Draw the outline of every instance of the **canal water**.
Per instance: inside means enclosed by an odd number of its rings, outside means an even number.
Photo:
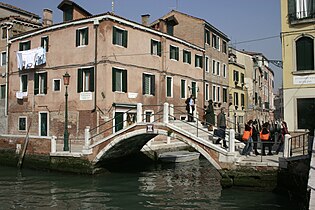
[[[286,197],[270,192],[261,192],[249,189],[222,189],[220,185],[219,173],[204,159],[201,159],[196,161],[178,164],[158,164],[150,162],[135,160],[120,162],[116,162],[109,166],[106,166],[109,172],[100,175],[92,176],[30,170],[26,169],[19,171],[15,168],[0,166],[0,209],[118,209],[133,209],[137,210],[146,209],[202,209],[206,210],[215,209],[248,209],[252,210],[293,209],[299,209],[296,202],[291,201]]]

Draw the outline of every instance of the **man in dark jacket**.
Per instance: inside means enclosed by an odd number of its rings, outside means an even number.
[[[220,112],[217,117],[217,126],[219,130],[219,132],[220,134],[218,139],[216,143],[219,143],[222,137],[223,140],[223,146],[224,148],[228,148],[228,147],[226,143],[225,136],[226,122],[225,113],[225,109],[226,108],[222,107]]]

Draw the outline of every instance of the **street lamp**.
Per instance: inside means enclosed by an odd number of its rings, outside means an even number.
[[[70,81],[70,76],[67,71],[63,76],[64,85],[66,86],[65,97],[65,120],[64,137],[64,146],[63,151],[69,151],[69,141],[68,124],[68,93],[67,89]]]

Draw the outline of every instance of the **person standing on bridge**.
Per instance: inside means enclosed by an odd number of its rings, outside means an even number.
[[[268,155],[273,155],[271,151],[272,147],[271,136],[270,137],[270,132],[268,128],[269,127],[269,123],[267,122],[262,125],[262,129],[260,133],[260,138],[262,142],[262,155],[265,156],[266,156],[265,149],[266,145],[268,147],[269,151]]]
[[[252,137],[253,131],[252,125],[253,121],[251,120],[250,119],[246,125],[245,123],[245,128],[242,138],[243,141],[247,143],[246,144],[242,151],[242,155],[250,155],[251,150],[252,152],[253,145],[253,141]]]
[[[206,113],[206,125],[210,131],[211,130],[214,128],[212,128],[215,123],[215,117],[213,105],[213,101],[211,100],[209,100],[209,104],[206,109],[205,111]]]
[[[194,118],[193,115],[195,108],[195,99],[193,95],[190,96],[190,97],[186,99],[185,103],[186,105],[186,109],[188,117],[188,122],[194,122]]]
[[[224,148],[228,148],[227,143],[226,145],[225,134],[226,124],[225,109],[226,108],[222,107],[220,112],[217,117],[217,127],[218,125],[220,135],[216,143],[220,143],[221,137],[223,140],[223,146]]]

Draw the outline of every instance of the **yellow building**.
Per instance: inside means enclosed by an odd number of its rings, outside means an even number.
[[[284,117],[284,119],[288,124],[289,130],[297,132],[307,129],[314,128],[315,122],[314,118],[315,108],[315,84],[314,51],[315,29],[314,24],[315,20],[314,16],[315,2],[306,0],[281,0],[281,30],[282,48],[283,70]]]
[[[230,122],[232,122],[232,124],[240,124],[240,126],[243,126],[245,122],[246,124],[245,112],[246,108],[245,89],[245,66],[242,64],[238,62],[237,57],[238,51],[231,48],[229,50],[229,66],[228,68],[230,72],[229,73],[229,90],[228,90],[230,102],[229,107],[229,114]]]

